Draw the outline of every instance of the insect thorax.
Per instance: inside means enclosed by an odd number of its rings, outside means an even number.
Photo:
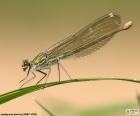
[[[39,53],[32,61],[32,68],[36,70],[39,70],[46,69],[48,66],[47,58],[47,54],[43,52],[41,53]]]

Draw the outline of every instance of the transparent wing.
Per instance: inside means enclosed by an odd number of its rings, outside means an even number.
[[[88,44],[86,49],[84,49],[80,48],[83,49],[79,51],[81,52],[75,53],[76,58],[77,57],[81,57],[89,55],[99,49],[103,46],[112,38],[114,34],[111,35],[110,34],[107,38],[107,36],[101,39],[103,40],[95,43],[97,44],[88,45],[90,44]]]
[[[90,24],[83,28],[78,32],[71,36],[59,42],[54,45],[47,51],[48,55],[48,61],[49,59],[51,60],[57,58],[61,59],[66,58],[70,56],[74,56],[78,57],[87,55],[95,51],[107,43],[115,33],[119,31],[121,27],[121,19],[119,15],[115,13],[110,13],[100,18],[95,21],[90,23]]]

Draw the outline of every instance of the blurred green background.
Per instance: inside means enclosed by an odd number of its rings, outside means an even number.
[[[140,7],[139,8],[140,0],[103,0],[40,0],[2,0],[0,3],[0,53],[1,58],[0,62],[1,66],[0,68],[1,72],[0,93],[1,94],[19,87],[18,83],[25,75],[21,69],[21,63],[23,59],[27,58],[30,60],[34,58],[39,52],[47,50],[50,46],[72,34],[76,32],[81,28],[97,18],[105,14],[112,12],[118,12],[122,18],[122,22],[132,20],[134,24],[130,30],[120,33],[115,36],[110,43],[94,54],[87,57],[74,60],[73,59],[64,61],[61,62],[66,68],[72,77],[80,77],[78,78],[93,76],[100,76],[111,77],[115,76],[122,77],[129,77],[139,79],[140,73],[139,74],[140,64],[140,53],[139,55],[140,45],[139,33],[140,27],[140,13],[139,15]],[[54,112],[60,108],[53,109],[53,105],[60,100],[67,102],[71,105],[69,109],[72,107],[77,107],[76,111],[84,109],[88,111],[93,107],[106,106],[118,103],[127,103],[130,101],[137,106],[136,99],[136,92],[140,87],[139,85],[129,83],[125,82],[115,81],[104,81],[100,82],[93,82],[73,84],[50,88],[46,90],[33,93],[34,94],[27,95],[0,106],[0,112],[37,112],[39,116],[44,111],[37,105],[36,105],[32,99],[32,96],[35,96],[38,100],[42,102],[47,101],[47,107],[51,110],[52,108]],[[55,66],[54,66],[50,77],[50,81],[57,80],[57,71]],[[125,110],[120,110],[120,116],[124,114]],[[62,78],[66,80],[66,75],[62,73]],[[52,97],[59,99],[53,103],[54,99]],[[34,81],[28,85],[36,83]],[[37,81],[40,77],[35,80]]]

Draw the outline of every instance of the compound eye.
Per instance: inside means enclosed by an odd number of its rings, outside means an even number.
[[[27,66],[28,65],[28,61],[26,60],[24,60],[23,63],[24,66]]]

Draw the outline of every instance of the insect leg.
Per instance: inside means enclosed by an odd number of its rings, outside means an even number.
[[[45,83],[47,83],[48,78],[51,72],[51,68],[48,68],[49,72],[48,70],[48,73]]]
[[[28,76],[24,77],[21,81],[18,82],[20,83],[24,81]]]
[[[28,78],[30,72],[30,68],[29,67],[26,77],[23,78],[19,83],[23,82],[24,80]],[[32,71],[32,73],[33,73],[33,72]]]
[[[36,84],[36,85],[40,83],[47,75],[48,74],[40,70],[36,70],[39,72],[43,74],[44,75]]]
[[[58,71],[59,79],[59,83],[60,81],[60,66],[59,62],[57,62]]]
[[[44,84],[48,83],[47,82],[48,78],[51,72],[51,68],[48,68],[49,72],[48,70],[48,76],[47,74],[46,80]],[[45,87],[45,85],[44,86],[42,89],[46,88]]]
[[[59,64],[64,71],[67,75],[70,80],[72,80],[71,76],[69,74],[62,64],[60,62]]]
[[[35,78],[36,76],[34,72],[32,72],[33,76],[32,78],[28,80],[19,87],[21,88],[26,84]]]

